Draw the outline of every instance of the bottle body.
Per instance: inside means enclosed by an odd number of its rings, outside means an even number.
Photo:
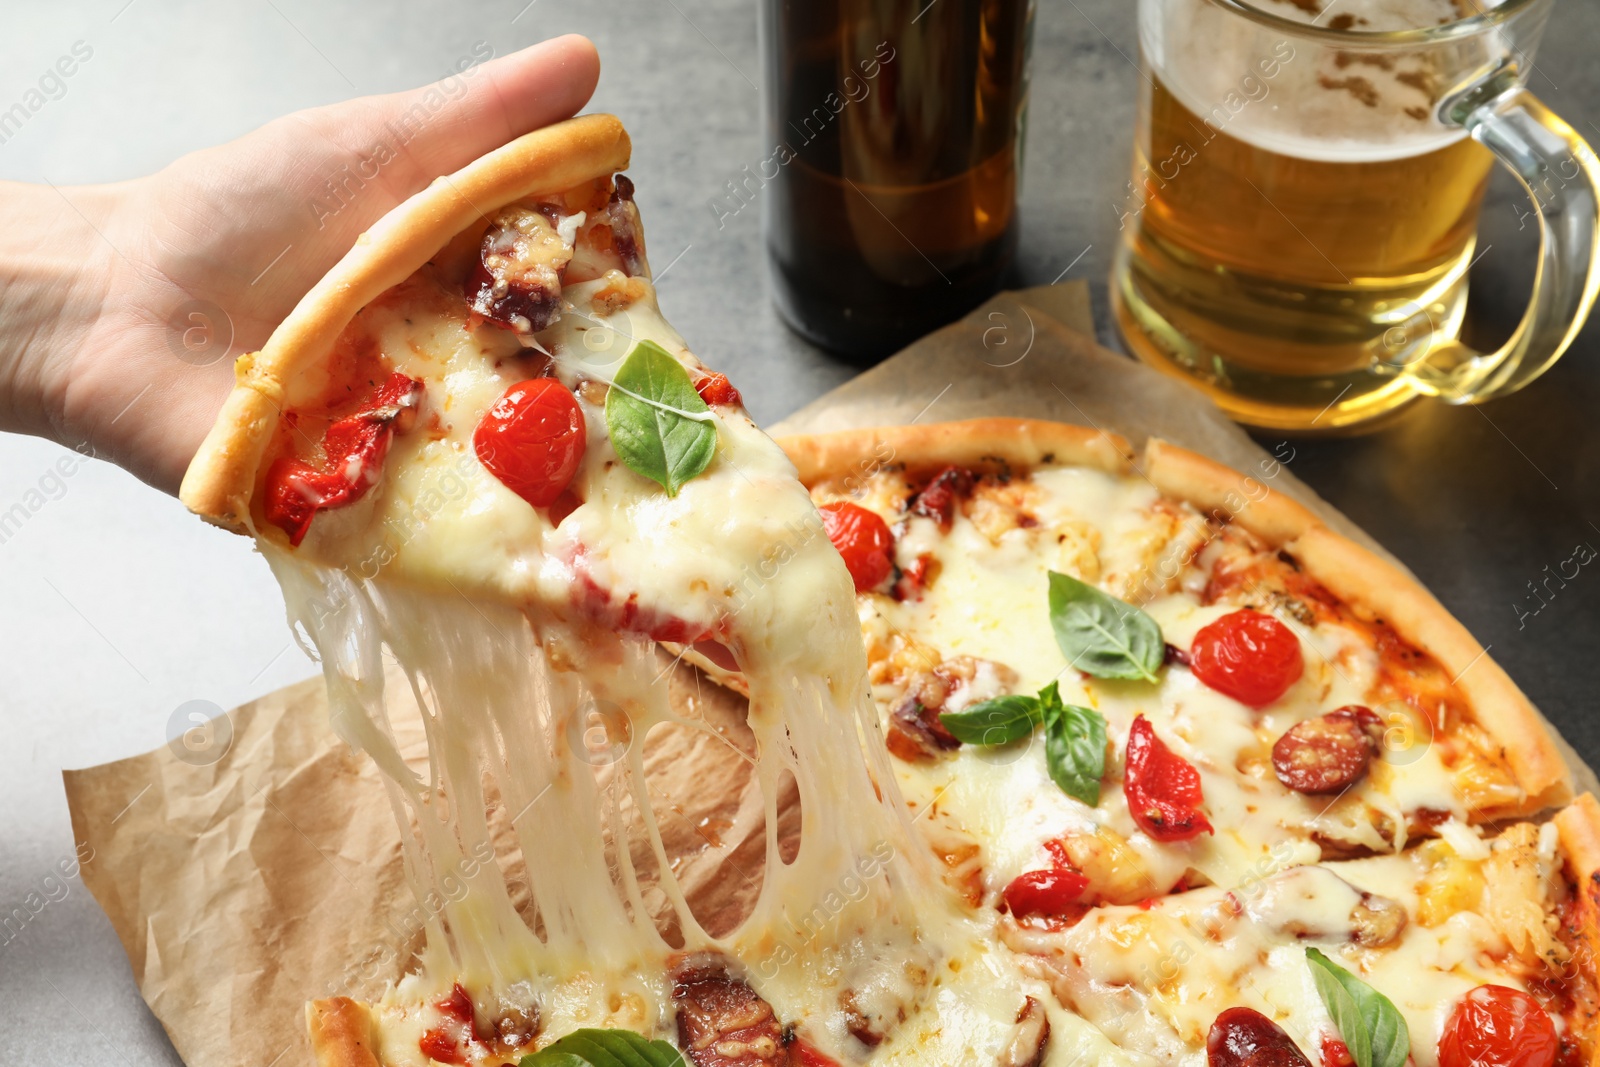
[[[793,328],[824,347],[856,359],[875,360],[968,311],[999,288],[1009,271],[1017,239],[1016,204],[1027,93],[1027,58],[1033,7],[1027,0],[943,0],[900,3],[895,0],[770,0],[763,7],[767,123],[773,150],[761,173],[765,234],[776,303]]]

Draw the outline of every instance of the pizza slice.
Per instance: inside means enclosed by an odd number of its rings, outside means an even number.
[[[1308,511],[1267,488],[1271,470],[1250,478],[1159,441],[1137,463],[1120,437],[1057,424],[996,419],[798,438],[784,441],[855,578],[874,694],[906,802],[942,835],[954,878],[971,899],[997,904],[1062,866],[1086,883],[1062,900],[1128,904],[1195,884],[1231,885],[1284,851],[1297,863],[1399,850],[1415,838],[1545,811],[1571,796],[1567,770],[1548,727],[1501,669],[1414,579],[1322,526]]]
[[[797,503],[791,467],[745,415],[737,389],[699,363],[659,313],[631,182],[622,174],[631,146],[619,122],[608,116],[589,116],[529,135],[438,181],[379,221],[277,329],[262,350],[238,360],[236,387],[184,481],[180,496],[194,511],[288,555],[351,574],[542,607],[616,629],[690,641],[718,637],[730,562],[756,551]]]
[[[658,1062],[663,1041],[701,1067],[882,1060],[1025,1054],[1043,1041],[1047,987],[1013,968],[997,976],[982,965],[991,944],[968,929],[914,838],[872,727],[851,577],[828,540],[807,536],[817,514],[789,459],[745,415],[736,389],[697,361],[659,312],[630,181],[628,138],[615,118],[591,115],[527,135],[427,188],[381,219],[278,328],[261,351],[238,360],[237,385],[183,483],[182,500],[204,517],[254,538],[283,587],[292,623],[321,657],[336,729],[377,763],[392,800],[426,945],[417,970],[386,990],[314,1000],[307,1009],[313,1049],[324,1065],[504,1064],[549,1048],[556,1059],[598,1030],[631,1032]],[[746,795],[720,798],[750,817],[762,844],[739,909],[708,915],[689,901],[681,872],[697,855],[667,848],[675,804],[648,774],[660,735],[717,732],[672,705],[656,641],[684,642],[739,670],[749,694]],[[400,717],[421,720],[427,759],[408,763],[395,738]],[[961,1026],[928,1020],[941,996],[959,1003]],[[779,809],[801,812],[795,840],[779,839]],[[743,579],[771,563],[777,566],[756,586]]]

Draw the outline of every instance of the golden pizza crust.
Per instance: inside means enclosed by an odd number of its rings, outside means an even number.
[[[1261,478],[1242,474],[1215,461],[1152,437],[1146,444],[1142,473],[1163,494],[1187,501],[1205,514],[1220,513],[1270,544],[1281,546],[1322,524],[1313,512],[1281,493],[1273,492]]]
[[[1570,805],[1558,813],[1554,819],[1561,836],[1562,850],[1568,865],[1568,874],[1576,886],[1586,882],[1596,882],[1596,876],[1600,874],[1600,803],[1593,794],[1585,793],[1576,798]]]
[[[561,192],[626,168],[632,147],[619,119],[605,114],[576,118],[526,134],[450,175],[440,178],[390,211],[359,238],[354,248],[311,289],[258,352],[244,354],[235,363],[236,384],[187,471],[179,493],[182,502],[206,519],[242,533],[247,526],[258,467],[279,421],[285,386],[306,368],[327,357],[341,332],[363,307],[422,267],[457,235],[511,202],[531,196]]]
[[[364,1004],[346,997],[332,997],[308,1002],[306,1006],[307,1029],[316,1064],[320,1067],[382,1067],[378,1058],[374,1023],[370,1012]]]
[[[1529,815],[1561,804],[1572,796],[1571,776],[1547,724],[1521,691],[1453,616],[1410,575],[1327,527],[1311,511],[1273,489],[1261,478],[1248,476],[1170,443],[1150,439],[1141,464],[1135,465],[1123,438],[1082,427],[1036,420],[994,418],[921,426],[890,427],[779,439],[808,486],[827,479],[861,474],[863,461],[878,466],[901,464],[924,471],[949,464],[1000,462],[1026,468],[1050,457],[1056,462],[1081,464],[1115,473],[1139,472],[1165,495],[1187,502],[1206,513],[1219,513],[1297,559],[1307,573],[1346,602],[1365,609],[1387,622],[1401,637],[1434,657],[1454,680],[1472,708],[1475,719],[1501,747],[1526,800],[1512,809],[1481,813],[1485,816]]]
[[[1587,1023],[1587,1064],[1591,1067],[1600,1067],[1600,801],[1586,792],[1555,816],[1567,875],[1576,890],[1569,921],[1575,965],[1569,990],[1574,1002],[1573,1019],[1580,1030]]]
[[[1068,424],[1016,418],[987,418],[958,422],[889,427],[777,438],[777,442],[797,467],[799,478],[808,487],[824,478],[863,473],[863,462],[872,470],[895,465],[915,474],[953,465],[982,466],[988,461],[1020,466],[1053,463],[1086,466],[1117,474],[1132,473],[1133,453],[1127,441],[1120,436]]]

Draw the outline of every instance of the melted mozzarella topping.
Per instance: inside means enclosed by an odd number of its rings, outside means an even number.
[[[958,508],[946,533],[929,518],[910,516],[895,548],[902,567],[925,553],[937,561],[936,578],[918,599],[863,598],[860,611],[869,642],[904,632],[948,655],[966,655],[999,662],[1017,672],[1016,692],[1031,693],[1056,680],[1063,700],[1104,714],[1113,746],[1120,754],[1135,716],[1143,714],[1168,746],[1198,769],[1214,834],[1175,844],[1154,841],[1140,830],[1129,814],[1115,760],[1109,767],[1099,806],[1092,809],[1054,787],[1045,768],[1043,732],[999,750],[963,745],[953,757],[922,764],[894,761],[901,787],[914,806],[933,800],[984,847],[984,883],[992,898],[1020,873],[1052,865],[1042,843],[1051,838],[1078,838],[1099,857],[1090,896],[1118,904],[1165,893],[1190,871],[1226,887],[1284,862],[1311,863],[1321,858],[1317,835],[1355,847],[1387,852],[1404,846],[1407,815],[1424,807],[1465,817],[1464,806],[1437,751],[1419,746],[1389,756],[1404,766],[1375,761],[1368,778],[1341,797],[1303,796],[1280,785],[1270,763],[1270,745],[1292,725],[1348,703],[1367,703],[1378,672],[1377,655],[1361,634],[1327,623],[1311,627],[1280,617],[1301,639],[1306,669],[1302,679],[1267,709],[1255,710],[1204,685],[1185,669],[1164,669],[1158,685],[1091,678],[1071,669],[1054,638],[1048,609],[1048,571],[1069,573],[1139,605],[1159,623],[1167,643],[1187,649],[1200,628],[1239,606],[1200,603],[1207,578],[1206,521],[1190,508],[1177,509],[1144,479],[1075,467],[1047,467],[1032,472],[1025,502],[1037,525],[984,528]],[[1373,825],[1382,819],[1397,829],[1387,840]]]
[[[935,578],[918,600],[863,596],[858,607],[873,658],[903,633],[947,656],[976,656],[1012,669],[1020,693],[1058,681],[1063,699],[1104,713],[1114,749],[1120,753],[1135,715],[1146,715],[1169,746],[1199,770],[1215,835],[1173,845],[1152,841],[1131,821],[1114,760],[1098,807],[1090,808],[1053,785],[1045,765],[1043,731],[1005,747],[964,746],[946,758],[894,764],[909,804],[931,806],[943,824],[966,830],[982,852],[983,889],[990,904],[1017,874],[1055,865],[1043,843],[1063,840],[1092,882],[1085,898],[1103,902],[1071,930],[1042,930],[1006,920],[1001,929],[1009,946],[1049,964],[1060,1001],[1134,1058],[1201,1067],[1210,1025],[1226,1006],[1249,1005],[1279,1022],[1310,1053],[1334,1029],[1306,966],[1305,945],[1316,944],[1394,1000],[1409,1020],[1418,1067],[1433,1067],[1439,1035],[1460,995],[1484,981],[1522,987],[1522,975],[1561,957],[1551,935],[1548,831],[1521,825],[1492,845],[1465,821],[1467,808],[1436,750],[1426,746],[1392,750],[1343,798],[1308,797],[1284,789],[1271,770],[1270,742],[1294,724],[1346,704],[1367,703],[1380,682],[1380,663],[1368,637],[1346,626],[1279,616],[1301,640],[1307,672],[1278,702],[1257,711],[1208,688],[1185,669],[1165,669],[1158,684],[1099,680],[1072,671],[1053,639],[1049,620],[1047,571],[1063,570],[1144,607],[1173,646],[1188,648],[1198,629],[1240,605],[1201,603],[1216,556],[1193,537],[1198,515],[1179,518],[1144,480],[1086,469],[1034,472],[1024,499],[1037,524],[986,523],[978,502],[941,533],[930,518],[907,517],[896,548],[902,567],[926,553]],[[1317,836],[1380,852],[1401,852],[1408,815],[1423,807],[1449,814],[1433,840],[1409,852],[1323,866]],[[1166,897],[1178,879],[1197,875],[1213,886]],[[901,500],[882,494],[873,503],[894,520]],[[891,673],[878,701],[885,711],[899,695]],[[1373,826],[1381,818],[1397,830],[1386,839]]]
[[[1421,894],[1437,891],[1436,872],[1447,862],[1457,880],[1477,876],[1479,861],[1456,856],[1439,841],[1431,848],[1400,855],[1277,870],[1228,890],[1210,887],[1163,899],[1152,906],[1100,908],[1066,934],[1047,937],[1014,928],[1007,939],[1020,948],[1038,950],[1051,964],[1062,999],[1124,1046],[1192,1067],[1205,1064],[1205,1038],[1216,1015],[1225,1008],[1243,1004],[1277,1021],[1305,1051],[1319,1049],[1323,1034],[1339,1034],[1315,987],[1305,949],[1313,945],[1392,1000],[1406,1018],[1417,1067],[1435,1067],[1440,1036],[1461,995],[1485,982],[1526,988],[1501,930],[1477,912],[1485,910],[1476,898],[1441,921],[1428,918]],[[1358,939],[1359,907],[1375,901],[1404,911],[1407,919],[1391,941],[1364,944]],[[1483,855],[1489,846],[1466,830]]]
[[[705,949],[734,956],[777,1015],[841,1061],[861,1061],[868,1051],[847,1032],[841,997],[888,1032],[871,1057],[881,1064],[1001,1063],[1025,996],[1044,1004],[1052,1030],[1045,1064],[1195,1062],[1217,1009],[1251,996],[1303,1030],[1327,1022],[1288,930],[1336,930],[1366,886],[1419,908],[1402,857],[1278,873],[1319,858],[1309,830],[1383,849],[1368,810],[1459,809],[1438,757],[1425,753],[1400,776],[1375,767],[1354,814],[1282,791],[1263,762],[1261,737],[1365,694],[1378,666],[1359,636],[1336,627],[1301,628],[1307,676],[1265,713],[1253,711],[1171,670],[1157,687],[1087,680],[1068,670],[1049,629],[1046,571],[1067,571],[1144,605],[1176,645],[1229,608],[1200,605],[1192,561],[1206,524],[1193,514],[1174,517],[1146,482],[1073,467],[1036,471],[1038,526],[989,534],[960,514],[946,537],[928,519],[911,519],[897,550],[938,560],[938,579],[921,602],[862,601],[865,629],[910,631],[947,654],[976,656],[1012,667],[1025,693],[1059,679],[1064,699],[1101,710],[1119,751],[1137,713],[1200,771],[1217,836],[1175,846],[1152,842],[1131,822],[1115,768],[1095,809],[1055,789],[1044,768],[1041,738],[926,765],[889,764],[872,713],[852,585],[788,459],[745,418],[718,408],[716,458],[674,498],[619,463],[605,430],[603,391],[637,341],[653,340],[694,371],[699,366],[660,314],[647,281],[607,277],[566,287],[563,315],[537,342],[580,403],[588,428],[587,457],[572,487],[580,506],[553,525],[477,462],[471,439],[481,415],[530,365],[508,332],[469,325],[450,293],[429,295],[421,275],[419,300],[375,303],[360,320],[394,368],[428,383],[417,430],[394,440],[382,482],[358,504],[319,515],[300,554],[262,542],[296,622],[322,655],[337,730],[381,767],[403,832],[407,878],[429,917],[424,965],[377,1004],[384,1064],[426,1064],[418,1040],[441,1020],[432,1002],[460,981],[485,1013],[539,1014],[541,1045],[579,1026],[611,1025],[672,1037],[670,956]],[[652,642],[596,630],[576,591],[587,590],[721,634],[749,684],[754,776],[766,818],[766,863],[753,912],[728,932],[709,934],[687,901],[645,775],[645,738],[659,724],[706,727],[673,711]],[[1067,835],[1088,841],[1121,884],[1094,887],[1107,900],[1160,896],[1191,871],[1254,895],[1230,912],[1222,890],[1200,890],[1150,909],[1104,907],[1066,937],[1077,967],[1041,972],[1038,959],[996,950],[997,913],[962,911],[937,881],[913,825],[924,816],[982,841],[984,889],[991,900],[1017,873],[1050,865],[1042,842]],[[1437,1015],[1499,943],[1489,924],[1459,913],[1435,928],[1412,923],[1402,952],[1357,961],[1381,988],[1405,988],[1415,1034],[1437,1033]],[[778,796],[792,775],[802,814],[798,854],[785,864],[778,845]],[[391,714],[419,713],[429,741],[424,766],[406,764]],[[1452,821],[1441,832],[1466,863],[1488,849],[1470,828]],[[1019,948],[1059,963],[1062,948],[1011,930]],[[408,693],[385,690],[385,657],[399,663]],[[598,754],[586,741],[598,717],[611,745]],[[1172,946],[1193,942],[1197,951],[1176,967]],[[980,690],[994,688],[995,670],[979,666]]]
[[[749,979],[784,1021],[799,1021],[820,1047],[849,1060],[864,1050],[846,1031],[839,1003],[844,992],[890,1031],[878,1054],[894,1062],[950,1062],[947,1052],[1002,1047],[1030,985],[1007,959],[989,959],[914,839],[872,720],[852,584],[789,460],[745,418],[719,410],[716,458],[674,498],[618,462],[606,433],[602,390],[636,343],[648,339],[697,369],[641,278],[629,280],[639,298],[613,311],[590,303],[614,278],[568,286],[562,318],[537,338],[562,381],[578,395],[589,430],[586,458],[572,489],[583,503],[554,526],[477,462],[471,436],[483,412],[528,369],[522,353],[494,328],[471,328],[448,300],[378,303],[363,321],[395,368],[427,383],[418,431],[395,439],[384,479],[359,506],[319,515],[302,554],[260,543],[284,589],[291,616],[321,653],[337,730],[382,768],[405,838],[406,873],[430,917],[423,971],[392,990],[379,1007],[387,1064],[422,1062],[417,1039],[440,1018],[431,1003],[459,980],[485,1011],[538,1009],[541,1044],[579,1026],[616,1025],[663,1037],[675,1033],[668,961],[675,951],[716,950],[743,961]],[[673,712],[652,641],[596,630],[574,592],[597,587],[609,598],[720,631],[749,681],[754,770],[767,825],[765,873],[752,913],[728,933],[708,934],[684,896],[645,777],[645,736],[660,723],[706,728]],[[390,716],[410,702],[422,717],[429,744],[424,768],[405,765]],[[791,776],[802,813],[798,853],[786,864],[779,855],[778,801]],[[598,716],[614,745],[598,756],[583,740]],[[385,656],[399,664],[410,694],[385,691]]]

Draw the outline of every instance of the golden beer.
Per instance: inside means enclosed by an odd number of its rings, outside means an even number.
[[[1123,246],[1111,296],[1124,337],[1139,358],[1201,386],[1234,418],[1251,425],[1297,431],[1335,431],[1395,411],[1421,392],[1408,369],[1460,330],[1478,215],[1494,156],[1460,130],[1439,124],[1428,56],[1402,52],[1321,51],[1286,37],[1231,52],[1174,34],[1159,62],[1147,55],[1130,204],[1120,211]],[[1204,70],[1205,83],[1184,85],[1184,66]]]

